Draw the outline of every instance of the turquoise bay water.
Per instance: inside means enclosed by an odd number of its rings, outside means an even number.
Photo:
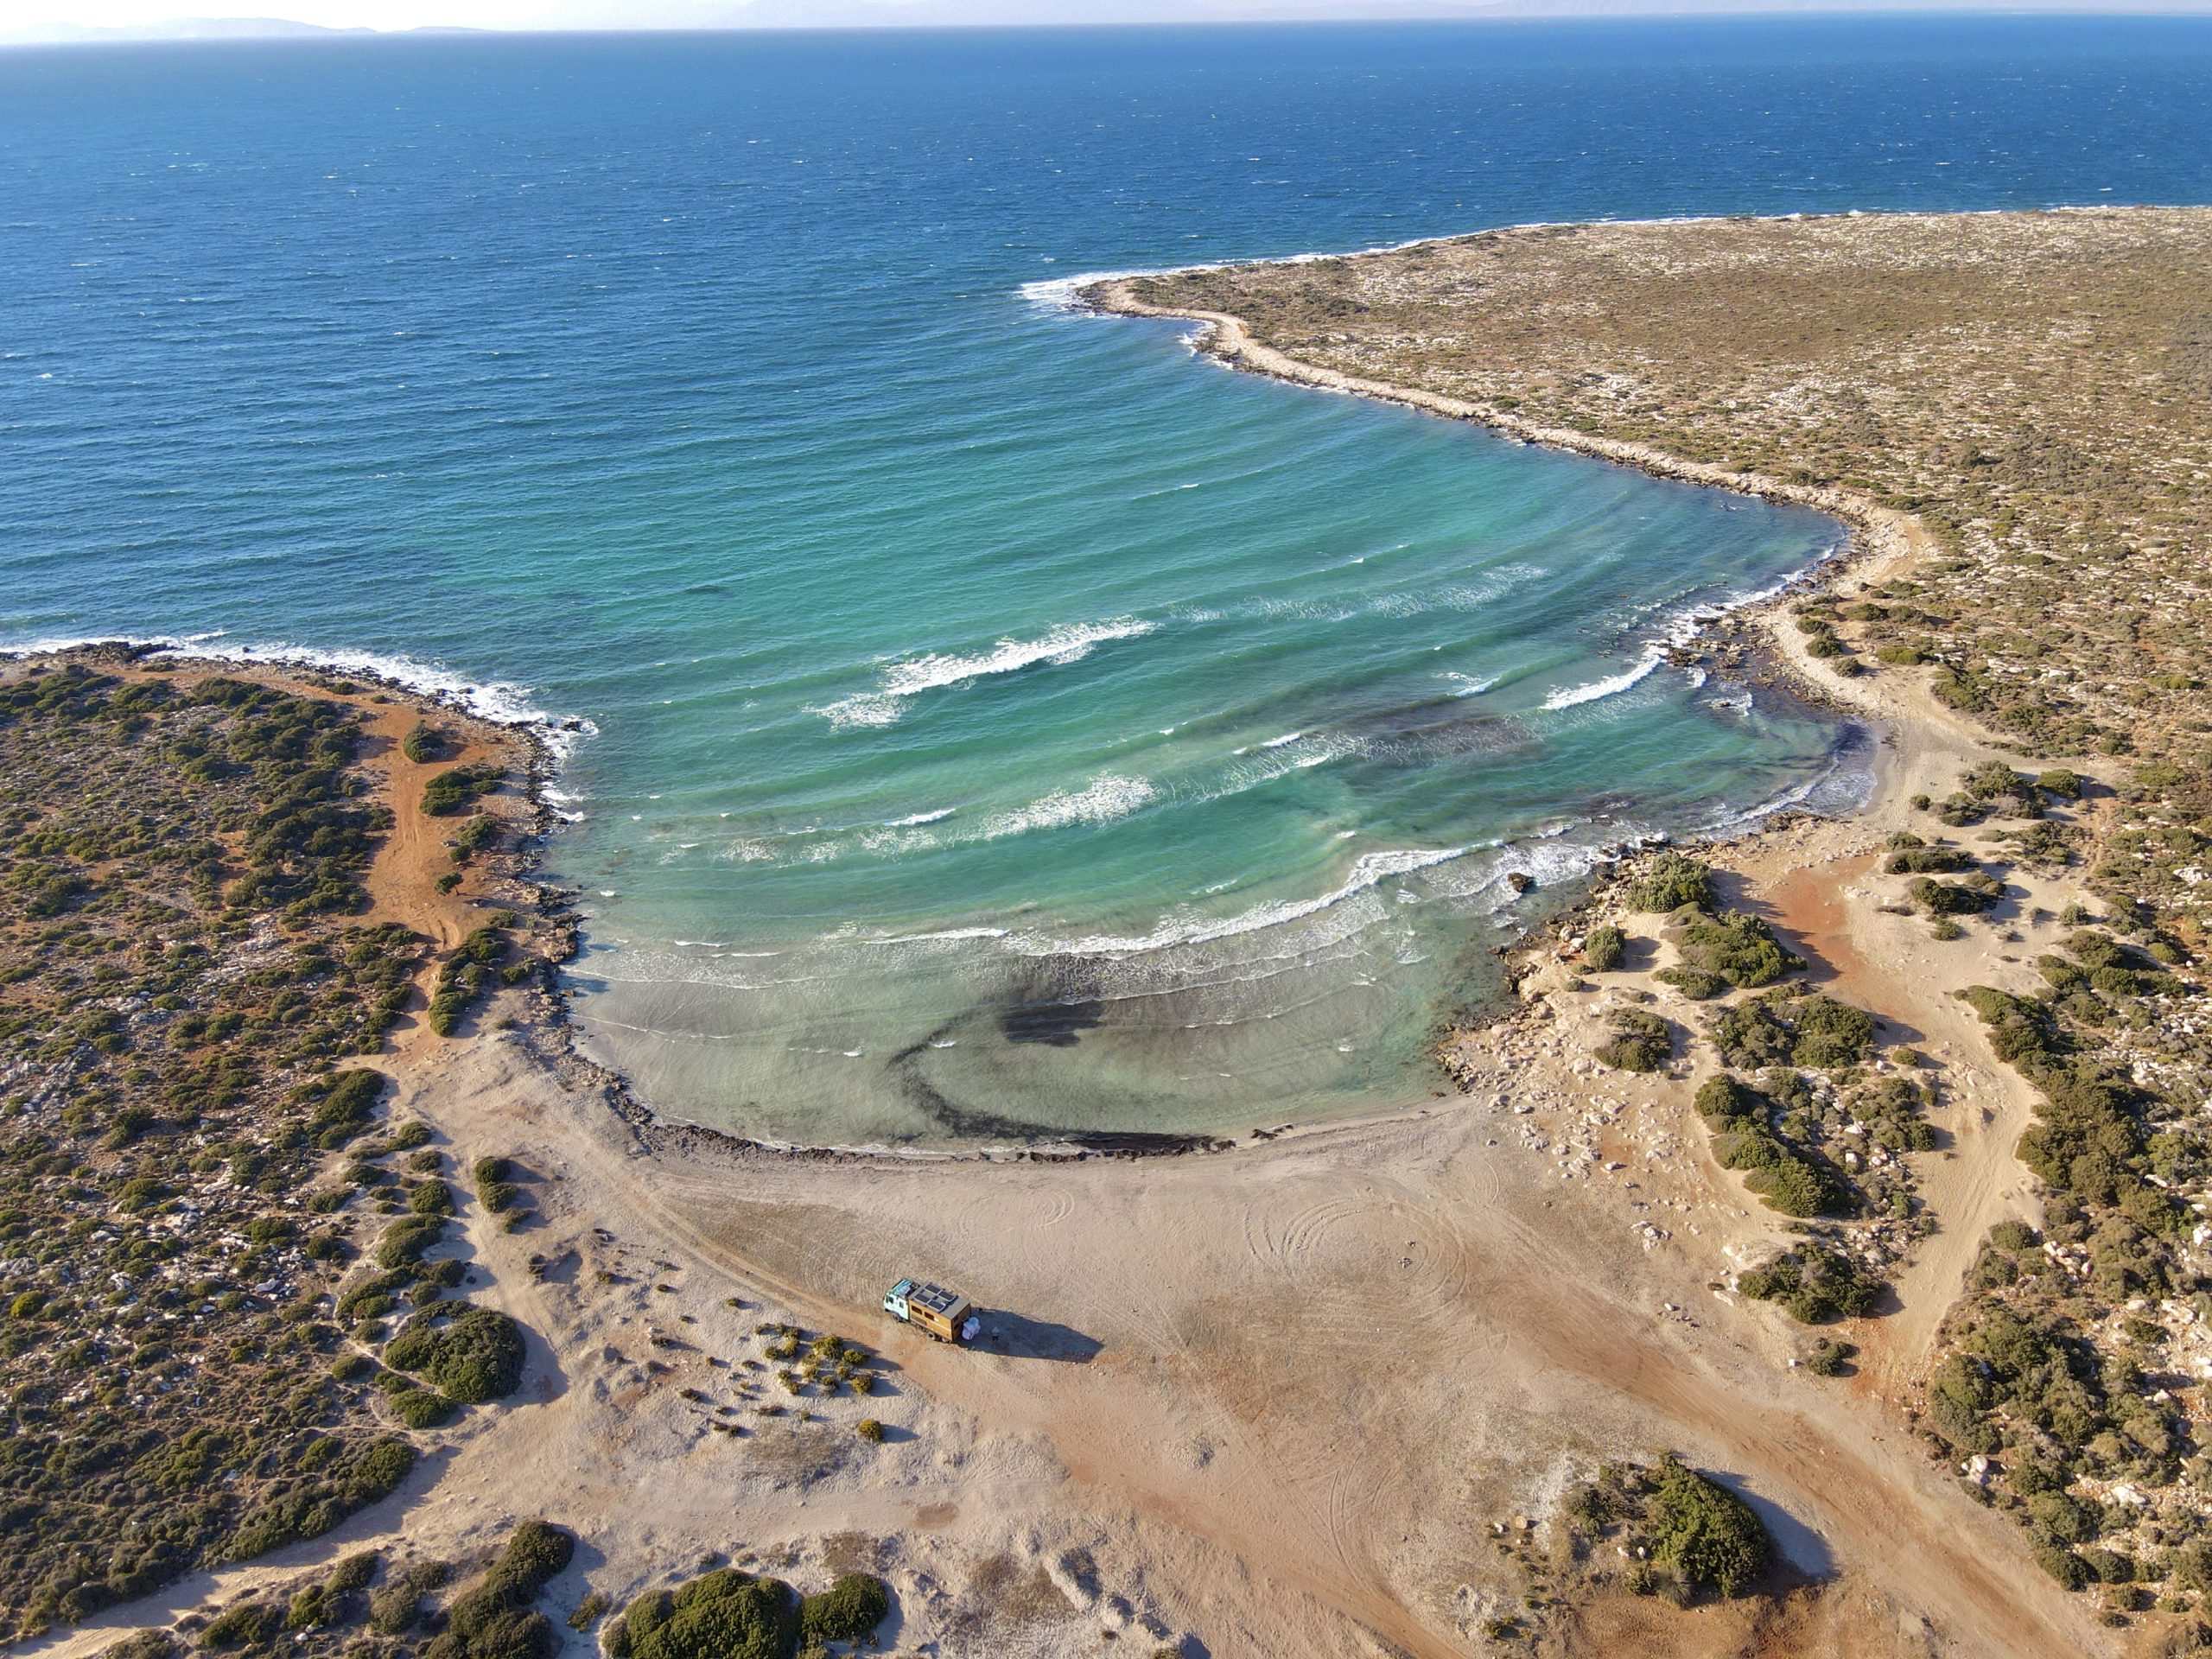
[[[1192,358],[1179,327],[1073,315],[1048,286],[1078,272],[1364,245],[1541,218],[2212,199],[2212,27],[2199,20],[1868,20],[821,36],[410,39],[0,53],[0,642],[130,633],[354,655],[593,723],[561,783],[576,820],[549,858],[582,892],[590,947],[573,976],[587,1039],[664,1109],[753,1133],[812,1140],[950,1139],[1045,1128],[1195,1128],[1296,1116],[1424,1088],[1420,1041],[1441,1012],[1494,992],[1492,945],[1617,838],[1723,825],[1771,801],[1847,794],[1861,757],[1808,711],[1659,666],[1656,647],[1700,609],[1768,588],[1833,546],[1831,524],[1516,446],[1440,421],[1236,376]]]

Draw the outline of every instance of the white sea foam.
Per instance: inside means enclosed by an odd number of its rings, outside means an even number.
[[[1275,749],[1294,743],[1306,735],[1304,732],[1292,732],[1266,741],[1258,746],[1263,749]]]
[[[893,724],[903,715],[909,700],[926,691],[960,684],[979,677],[1015,671],[1039,664],[1066,664],[1083,659],[1099,643],[1142,636],[1154,631],[1157,624],[1132,616],[1104,622],[1061,625],[1034,640],[1001,639],[992,650],[979,653],[933,653],[887,665],[882,671],[880,689],[810,709],[828,718],[835,728],[879,727]]]
[[[1454,671],[1446,671],[1443,676],[1454,687],[1452,695],[1456,698],[1481,695],[1493,690],[1497,684],[1501,677],[1492,676],[1480,678]]]
[[[909,935],[865,938],[857,942],[877,947],[951,943],[1007,938],[1007,930],[991,926],[974,926]],[[851,939],[838,936],[830,936],[839,943],[852,943]]]
[[[996,816],[984,826],[980,838],[988,840],[1085,823],[1104,822],[1127,816],[1154,798],[1157,788],[1147,779],[1103,774],[1079,791],[1056,791],[1021,808]]]
[[[1548,711],[1556,711],[1609,697],[1638,684],[1656,671],[1664,660],[1663,655],[1654,648],[1633,668],[1609,678],[1556,690],[1546,698],[1541,707]]]
[[[1471,849],[1460,847],[1439,849],[1394,849],[1360,855],[1342,884],[1327,893],[1305,899],[1273,901],[1226,918],[1172,921],[1143,936],[1093,936],[1071,942],[1032,938],[1021,942],[1024,948],[1034,954],[1135,955],[1180,945],[1200,944],[1281,925],[1325,912],[1372,889],[1382,881],[1459,859]]]

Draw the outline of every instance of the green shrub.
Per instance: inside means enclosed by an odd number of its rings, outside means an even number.
[[[429,1592],[445,1582],[448,1570],[443,1562],[416,1563],[371,1596],[369,1605],[369,1626],[378,1634],[397,1637],[412,1629],[421,1618],[423,1599]]]
[[[457,1408],[454,1402],[435,1392],[416,1389],[410,1389],[391,1396],[391,1403],[395,1412],[410,1428],[420,1430],[440,1426],[449,1420]]]
[[[442,757],[450,747],[447,734],[440,728],[424,722],[416,724],[402,741],[402,751],[409,760],[416,764],[423,764]]]
[[[1994,1224],[1989,1232],[1989,1243],[2003,1249],[2018,1252],[2036,1249],[2041,1242],[2037,1230],[2027,1223],[2018,1219],[2008,1219]]]
[[[1687,906],[1708,912],[1715,906],[1717,899],[1709,867],[1675,850],[1667,850],[1656,855],[1626,890],[1627,901],[1635,910],[1649,912],[1671,912]]]
[[[2090,1582],[2091,1576],[2086,1565],[2077,1554],[2058,1545],[2038,1541],[2033,1547],[2032,1554],[2037,1564],[2067,1591],[2079,1591]]]
[[[1849,1363],[1859,1351],[1856,1344],[1838,1339],[1824,1338],[1817,1341],[1808,1353],[1805,1361],[1806,1368],[1815,1375],[1830,1377],[1845,1374],[1849,1370]]]
[[[1847,1068],[1863,1063],[1871,1050],[1875,1024],[1870,1014],[1817,993],[1802,998],[1794,1005],[1792,1062],[1800,1066],[1832,1070]]]
[[[540,1519],[530,1518],[518,1522],[499,1560],[486,1572],[486,1586],[505,1596],[529,1599],[567,1567],[574,1554],[576,1541],[572,1535]]]
[[[1982,913],[1995,907],[2002,897],[2002,887],[1984,877],[1988,885],[1940,882],[1924,875],[1912,880],[1909,891],[1913,903],[1930,916],[1955,916]]]
[[[499,818],[493,814],[480,811],[467,820],[452,839],[450,848],[454,862],[466,862],[478,853],[495,844],[504,827]]]
[[[1964,872],[1975,868],[1975,861],[1962,850],[1952,848],[1923,846],[1894,852],[1887,861],[1886,869],[1891,874]]]
[[[1654,977],[1674,986],[1692,1001],[1706,1001],[1724,995],[1732,988],[1730,980],[1721,975],[1694,967],[1677,967],[1659,969]]]
[[[861,1641],[874,1632],[890,1612],[890,1599],[887,1586],[881,1580],[866,1574],[852,1573],[841,1576],[828,1591],[804,1598],[799,1607],[799,1631],[802,1640],[816,1643]]]
[[[282,1488],[245,1521],[232,1535],[223,1554],[228,1560],[241,1560],[286,1545],[323,1535],[352,1513],[389,1495],[414,1467],[414,1448],[403,1440],[379,1440],[359,1448],[326,1473],[299,1480]]]
[[[276,1634],[283,1625],[285,1613],[272,1603],[244,1602],[230,1608],[210,1621],[199,1635],[201,1647],[220,1649],[257,1645]]]
[[[867,1418],[860,1421],[855,1426],[855,1433],[863,1439],[880,1445],[884,1440],[886,1433],[884,1427],[879,1420]]]
[[[1672,1058],[1672,1033],[1663,1019],[1640,1010],[1630,1009],[1617,1012],[1613,1017],[1614,1039],[1597,1050],[1595,1058],[1613,1069],[1642,1073],[1657,1071]]]
[[[379,1563],[379,1557],[374,1550],[359,1552],[340,1560],[325,1586],[326,1593],[334,1597],[365,1588],[373,1577]]]
[[[1645,1515],[1649,1529],[1651,1560],[1672,1568],[1689,1584],[1732,1598],[1763,1570],[1771,1551],[1771,1540],[1764,1523],[1745,1501],[1669,1456],[1656,1471],[1657,1489],[1646,1502]]]
[[[387,1270],[397,1269],[420,1261],[424,1253],[441,1240],[446,1223],[444,1215],[411,1213],[393,1223],[380,1237],[377,1251],[378,1264]]]
[[[1583,955],[1585,967],[1592,972],[1609,972],[1618,967],[1624,957],[1625,940],[1620,928],[1610,924],[1601,924],[1589,931],[1584,940]]]
[[[1820,1324],[1839,1317],[1860,1317],[1871,1312],[1880,1298],[1884,1285],[1846,1255],[1809,1240],[1764,1266],[1739,1274],[1738,1289],[1754,1299],[1777,1300],[1802,1323]]]
[[[1695,1109],[1715,1130],[1740,1129],[1754,1125],[1764,1127],[1770,1104],[1765,1096],[1724,1072],[1715,1075],[1700,1086],[1694,1101]]]
[[[1802,1154],[1785,1153],[1771,1163],[1754,1170],[1747,1178],[1747,1185],[1778,1212],[1799,1218],[1849,1213],[1857,1207],[1850,1188],[1825,1165]]]
[[[512,1319],[497,1310],[465,1304],[449,1313],[436,1309],[411,1318],[385,1351],[386,1363],[427,1377],[453,1400],[464,1404],[479,1404],[507,1395],[518,1385],[526,1353],[518,1328]]]
[[[431,816],[450,816],[474,799],[498,789],[505,779],[502,769],[489,765],[453,768],[435,776],[427,783],[422,803],[422,811]]]
[[[607,1645],[615,1659],[789,1659],[798,1642],[799,1600],[781,1580],[755,1579],[734,1568],[724,1568],[689,1582],[674,1592],[650,1592],[630,1604]]]
[[[1821,1069],[1843,1069],[1863,1063],[1871,1048],[1875,1027],[1871,1015],[1816,993],[1793,998],[1774,993],[1715,1014],[1709,1029],[1726,1064],[1750,1071],[1783,1064]]]

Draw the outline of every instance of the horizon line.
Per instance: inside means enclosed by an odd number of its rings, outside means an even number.
[[[57,20],[0,33],[0,48],[123,45],[219,46],[406,38],[423,35],[568,36],[1070,32],[1079,30],[1184,30],[1513,23],[1586,24],[1803,19],[1852,16],[1894,19],[2018,19],[2212,18],[2212,0],[2139,0],[2102,7],[2071,0],[1997,0],[1997,3],[1918,5],[1911,0],[1802,0],[1802,3],[1772,4],[1773,0],[1643,7],[1621,0],[1611,10],[1604,0],[1569,8],[1514,0],[1487,6],[1478,2],[1461,12],[1440,16],[1435,7],[1326,16],[1294,15],[1236,17],[902,21],[868,19],[802,23],[779,22],[656,24],[422,24],[404,28],[316,24],[279,16],[183,16],[143,24],[98,25]],[[162,35],[160,30],[224,25],[267,25],[270,33]]]

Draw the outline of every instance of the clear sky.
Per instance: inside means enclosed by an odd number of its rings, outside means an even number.
[[[502,29],[793,27],[812,22],[830,24],[1217,21],[1238,19],[1477,16],[1485,13],[1663,12],[1717,10],[1872,9],[1890,10],[2201,10],[2212,0],[1954,0],[1929,6],[1907,0],[0,0],[0,37],[42,25],[138,26],[185,17],[270,16],[327,26],[397,29],[435,25]]]

